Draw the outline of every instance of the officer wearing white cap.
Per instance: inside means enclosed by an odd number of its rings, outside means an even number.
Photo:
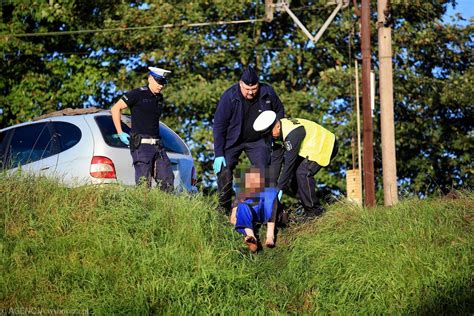
[[[318,124],[309,120],[301,119],[289,119],[287,118],[277,119],[275,114],[269,111],[265,111],[259,115],[253,126],[256,131],[263,132],[271,129],[272,138],[283,141],[283,147],[277,148],[272,152],[272,159],[271,168],[275,173],[279,175],[277,187],[280,191],[279,198],[281,200],[282,192],[291,188],[297,195],[301,201],[307,215],[317,216],[321,214],[322,210],[318,203],[316,192],[316,183],[314,176],[321,168],[327,166],[337,153],[338,147],[334,134]]]
[[[157,182],[162,190],[169,191],[173,190],[174,178],[171,164],[166,152],[161,143],[159,127],[159,122],[164,106],[164,101],[161,92],[167,82],[167,75],[171,71],[155,67],[149,67],[148,81],[148,85],[127,92],[111,109],[113,121],[117,132],[117,137],[125,144],[130,146],[133,163],[135,170],[135,180],[138,185],[140,181],[145,180],[150,187],[152,177]],[[132,125],[131,136],[123,131],[121,125],[121,111],[128,107],[130,108]]]
[[[218,179],[219,206],[225,213],[230,213],[233,191],[233,173],[242,152],[244,151],[253,165],[263,170],[270,165],[271,158],[271,135],[264,136],[260,133],[255,131],[252,126],[255,120],[260,113],[267,110],[273,110],[278,118],[284,117],[283,105],[271,86],[260,82],[257,74],[254,68],[249,66],[243,72],[239,82],[233,85],[223,93],[217,106],[214,117],[213,130],[215,158],[213,167]]]

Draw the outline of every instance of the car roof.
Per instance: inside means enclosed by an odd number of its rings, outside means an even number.
[[[101,112],[110,112],[109,110],[105,110],[100,108],[92,107],[88,107],[90,108],[67,108],[49,113],[33,118],[32,121],[37,121],[43,119],[52,117],[65,116],[70,116],[88,114],[96,113]]]
[[[67,108],[60,110],[44,114],[40,116],[34,118],[30,121],[25,122],[16,124],[0,129],[2,132],[10,129],[14,127],[19,127],[25,125],[31,124],[33,122],[44,120],[48,118],[63,117],[67,117],[83,115],[94,114],[106,114],[110,115],[112,111],[104,109],[95,107],[90,107],[86,108]],[[169,128],[167,125],[160,121],[160,125],[163,125]],[[123,123],[127,124],[130,128],[130,121]],[[173,130],[172,131],[179,137]]]
[[[72,117],[76,116],[96,114],[106,114],[111,115],[110,110],[103,109],[94,107],[88,108],[79,108],[75,109],[71,108],[61,109],[63,110],[56,111],[49,113],[36,117],[29,121],[11,125],[0,130],[1,132],[9,130],[9,129],[23,126],[38,122],[44,121],[48,121],[48,119]]]
[[[105,109],[94,107],[90,107],[86,108],[67,108],[42,115],[34,118],[30,121],[25,122],[16,124],[0,129],[0,132],[5,132],[11,129],[31,124],[34,122],[38,122],[42,120],[47,121],[48,117],[49,118],[74,117],[75,116],[97,114],[99,115],[103,114],[107,115],[111,115],[111,111]],[[164,123],[160,119],[160,126],[162,125],[170,131],[175,135],[181,140],[188,150],[190,155],[190,150],[188,146],[184,141],[174,130],[170,128]],[[121,115],[129,118],[124,122],[127,126],[131,127],[130,115]]]

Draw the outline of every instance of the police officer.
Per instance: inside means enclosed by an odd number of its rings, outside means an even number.
[[[148,85],[130,91],[123,96],[111,109],[112,117],[118,136],[123,143],[130,146],[135,172],[135,180],[137,185],[143,180],[147,181],[147,184],[150,188],[152,177],[163,191],[173,191],[174,177],[170,161],[161,143],[159,131],[159,120],[163,110],[164,104],[163,97],[161,92],[167,82],[166,75],[170,71],[155,67],[149,67]],[[131,123],[132,125],[131,136],[124,132],[121,127],[121,111],[128,106],[131,111]]]
[[[277,148],[272,152],[272,163],[271,168],[281,172],[278,181],[277,187],[280,191],[279,198],[281,200],[282,192],[291,189],[295,191],[301,202],[307,215],[316,216],[320,215],[322,211],[316,195],[316,183],[314,176],[321,168],[327,166],[337,153],[338,149],[337,143],[334,134],[316,123],[305,119],[277,119],[275,114],[268,111],[261,114],[255,122],[254,129],[261,132],[271,128],[271,132],[273,137],[283,142],[283,147]]]
[[[240,156],[244,150],[253,165],[263,170],[271,163],[271,135],[263,136],[252,127],[255,120],[260,113],[266,110],[273,110],[279,119],[285,115],[283,105],[271,86],[260,82],[254,68],[249,66],[243,72],[239,82],[227,89],[222,95],[215,111],[213,129],[215,157],[213,168],[218,177],[219,206],[226,214],[230,213],[233,191],[233,172]]]

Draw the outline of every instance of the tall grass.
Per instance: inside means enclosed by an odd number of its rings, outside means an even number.
[[[15,308],[41,308],[58,311],[83,311],[96,314],[168,314],[267,313],[414,314],[436,312],[473,313],[473,247],[474,196],[470,192],[455,200],[407,200],[392,208],[361,209],[341,203],[331,206],[322,218],[279,231],[277,248],[252,255],[245,248],[240,235],[234,233],[226,218],[216,211],[216,202],[214,197],[172,195],[144,188],[98,187],[64,188],[49,180],[3,175],[0,179],[0,311]]]

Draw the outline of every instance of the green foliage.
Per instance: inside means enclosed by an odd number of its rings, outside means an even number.
[[[399,178],[406,181],[406,187],[415,192],[425,194],[436,192],[444,192],[461,187],[473,187],[472,170],[469,166],[473,156],[468,153],[473,145],[473,131],[472,103],[473,91],[472,82],[474,78],[472,68],[472,24],[462,27],[450,24],[443,24],[438,20],[444,12],[445,5],[453,1],[428,1],[405,22],[399,22],[394,34],[394,53],[396,62],[394,74],[397,153]],[[414,10],[400,4],[394,11],[400,17]]]
[[[188,141],[198,162],[197,169],[205,189],[209,189],[215,177],[212,172],[212,123],[214,110],[222,92],[239,78],[243,67],[251,62],[259,68],[262,78],[273,86],[283,101],[288,115],[316,120],[337,133],[341,148],[339,155],[329,169],[318,175],[321,198],[332,192],[344,192],[344,170],[352,168],[351,139],[355,130],[353,68],[353,60],[360,57],[357,17],[351,7],[340,12],[317,45],[311,45],[301,31],[285,13],[276,13],[272,23],[259,22],[243,24],[212,25],[200,27],[161,27],[170,24],[258,19],[264,16],[264,1],[127,1],[123,2],[97,1],[40,1],[32,2],[7,2],[1,6],[0,41],[4,61],[1,65],[0,126],[4,126],[24,121],[43,113],[66,107],[99,106],[109,108],[123,92],[145,84],[146,66],[155,65],[172,70],[171,84],[164,90],[169,110],[163,120]],[[404,192],[426,195],[459,187],[472,187],[471,153],[472,139],[472,26],[446,25],[438,21],[455,0],[407,1],[392,1],[394,56],[394,82],[398,172]],[[314,31],[320,28],[333,9],[322,0],[312,1],[293,0],[290,7],[308,29]],[[7,34],[114,29],[127,27],[150,27],[143,29],[72,34],[59,36],[15,37]],[[374,126],[376,177],[380,181],[381,173],[379,123],[376,119]],[[376,40],[375,22],[371,39]],[[376,68],[376,42],[373,63]]]
[[[407,200],[392,208],[360,209],[342,202],[334,205],[319,219],[278,231],[277,248],[250,255],[241,238],[216,210],[217,201],[201,196],[176,196],[145,188],[99,187],[66,188],[46,179],[2,175],[0,179],[0,272],[0,311],[14,309],[79,311],[97,314],[229,314],[315,314],[468,314],[474,311],[472,273],[474,248],[472,193],[458,194],[457,199]]]

